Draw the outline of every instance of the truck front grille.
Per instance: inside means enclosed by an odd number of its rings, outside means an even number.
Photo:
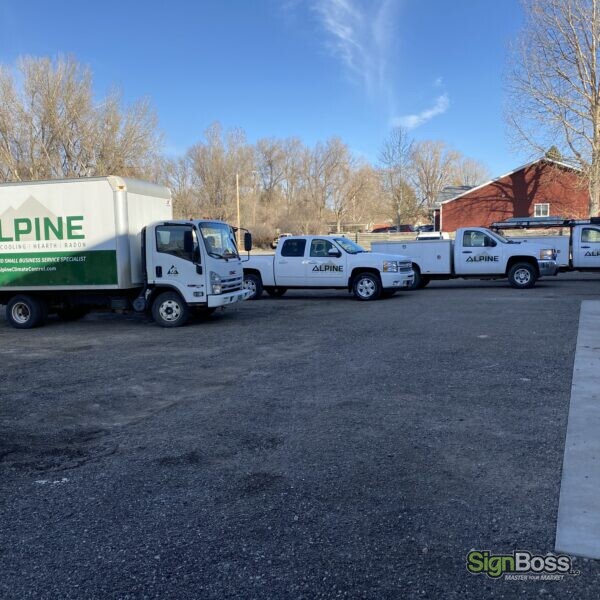
[[[410,262],[401,262],[399,265],[399,272],[402,273],[408,273],[413,270],[412,269],[412,263]]]
[[[222,293],[228,293],[236,291],[242,289],[243,276],[237,276],[239,277],[223,278],[221,282],[222,288]]]

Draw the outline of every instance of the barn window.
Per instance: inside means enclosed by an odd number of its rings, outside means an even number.
[[[549,203],[541,203],[537,204],[534,204],[534,216],[537,217],[548,217],[550,213],[550,207]]]

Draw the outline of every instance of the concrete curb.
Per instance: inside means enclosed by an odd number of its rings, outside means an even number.
[[[558,514],[555,551],[600,560],[600,301],[582,301],[573,375]]]

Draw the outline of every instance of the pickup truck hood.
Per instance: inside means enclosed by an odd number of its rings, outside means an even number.
[[[405,255],[370,252],[357,254],[355,259],[366,265],[364,266],[371,266],[380,267],[384,261],[405,261],[412,262],[410,258]]]
[[[511,241],[511,243],[507,245],[509,249],[510,248],[516,249],[515,250],[514,254],[519,253],[530,255],[539,258],[540,254],[540,251],[548,249],[556,250],[551,243],[546,244],[542,244],[538,242],[531,243],[527,241],[526,242],[518,241]]]

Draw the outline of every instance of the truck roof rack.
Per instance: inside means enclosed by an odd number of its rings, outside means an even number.
[[[565,219],[562,217],[550,216],[548,217],[535,217],[509,218],[504,221],[492,223],[489,228],[494,230],[509,229],[547,228],[560,227],[572,227],[576,225],[593,224],[600,224],[600,217],[593,217],[589,219],[578,220],[576,219]]]

